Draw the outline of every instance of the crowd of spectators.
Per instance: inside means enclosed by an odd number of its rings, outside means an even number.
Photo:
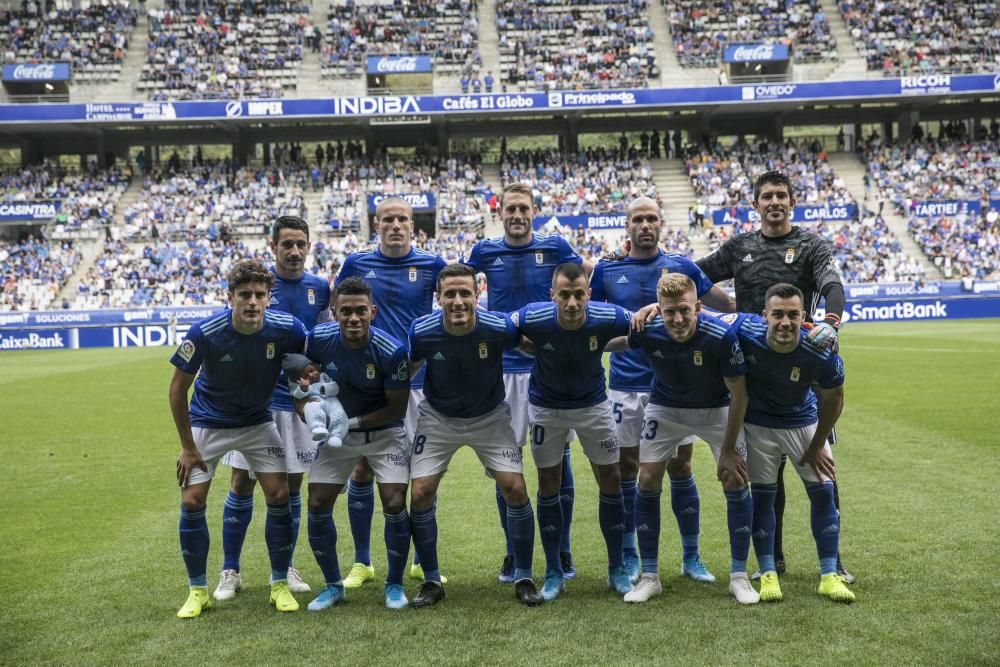
[[[70,170],[60,165],[47,163],[39,166],[24,167],[0,173],[0,202],[59,202],[59,207],[54,219],[58,232],[91,229],[110,224],[119,199],[128,187],[132,177],[129,167],[103,170],[94,168],[83,171]]]
[[[668,15],[674,47],[680,64],[686,67],[718,67],[723,49],[728,45],[746,43],[779,43],[788,45],[794,61],[798,63],[837,60],[836,41],[832,34],[828,18],[817,0],[766,0],[762,3],[748,0],[662,0]]]
[[[979,0],[960,1],[952,0],[840,0],[840,10],[855,43],[865,58],[869,70],[882,72],[887,76],[895,76],[935,72],[951,73],[1000,71],[1000,10],[995,2]]]
[[[546,0],[539,2],[528,0],[497,0],[496,9],[502,84],[509,88],[550,90],[631,87],[645,87],[649,77],[657,75],[653,43],[654,33],[650,25],[646,0]]]
[[[540,215],[577,215],[595,213],[624,212],[627,202],[636,197],[644,195],[658,200],[650,163],[635,147],[624,148],[593,148],[574,153],[563,153],[557,150],[520,150],[501,153],[499,170],[503,187],[512,182],[524,182],[531,186],[535,194],[535,204],[540,210]]]
[[[137,22],[137,13],[129,9],[127,1],[113,0],[103,3],[92,3],[85,8],[55,8],[55,3],[48,0],[27,0],[20,11],[8,10],[0,11],[0,40],[4,63],[39,62],[68,62],[72,64],[74,82],[118,80],[132,32]]]
[[[137,87],[155,100],[177,99],[268,98],[281,97],[286,89],[294,89],[297,84],[298,72],[307,38],[312,39],[313,30],[307,17],[308,6],[273,0],[262,2],[228,2],[224,0],[203,0],[197,3],[168,2],[166,8],[150,10],[146,60]]]
[[[3,283],[0,287],[0,311],[23,310],[43,310],[47,309],[74,272],[83,256],[71,241],[51,243],[42,238],[30,237],[15,243],[0,241],[0,262]]]

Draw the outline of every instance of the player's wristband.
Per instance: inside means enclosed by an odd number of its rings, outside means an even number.
[[[841,326],[841,318],[833,313],[827,313],[824,318],[824,322],[830,325],[835,329],[839,329],[840,324]]]
[[[355,429],[360,427],[360,417],[354,417],[349,419],[348,424],[349,429]]]

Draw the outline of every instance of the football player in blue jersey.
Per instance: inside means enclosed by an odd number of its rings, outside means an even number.
[[[621,261],[602,260],[595,267],[591,282],[593,300],[611,302],[634,312],[657,299],[657,284],[661,276],[668,273],[680,273],[694,280],[698,298],[711,308],[725,312],[735,312],[735,301],[718,287],[714,286],[694,262],[680,255],[664,253],[658,245],[663,222],[658,203],[649,197],[638,197],[627,206],[626,228],[628,253]],[[626,513],[624,541],[624,564],[634,584],[640,578],[640,564],[636,545],[635,512],[640,452],[640,435],[645,426],[644,411],[649,399],[653,372],[643,349],[632,349],[611,355],[609,391],[621,449],[621,483]],[[706,569],[698,556],[697,546],[700,508],[698,494],[691,468],[692,445],[685,443],[667,463],[667,473],[671,481],[671,503],[679,528],[684,549],[682,574],[698,581],[711,582],[715,579]]]
[[[593,268],[579,256],[560,235],[540,235],[532,231],[533,217],[538,213],[531,188],[523,183],[511,183],[504,188],[500,197],[500,207],[505,236],[483,239],[477,243],[463,263],[486,275],[489,310],[511,313],[531,303],[549,300],[553,273],[557,266],[564,263],[582,264],[588,274]],[[528,381],[534,360],[516,349],[505,352],[503,362],[506,399],[511,411],[512,425],[519,447],[523,447],[528,423]],[[560,549],[563,572],[568,580],[575,576],[570,546],[570,532],[575,492],[568,443],[564,455],[560,496],[564,519]],[[500,521],[506,540],[506,553],[497,579],[502,583],[513,583],[515,566],[513,548],[507,525],[508,510],[501,488],[497,484],[496,495]]]
[[[515,324],[532,345],[535,361],[529,384],[529,431],[533,457],[538,471],[539,485],[537,502],[539,527],[546,559],[546,574],[541,595],[547,600],[556,599],[565,586],[560,557],[560,546],[563,518],[559,494],[566,436],[570,430],[575,430],[585,453],[591,461],[600,491],[599,522],[608,550],[608,585],[620,594],[629,592],[632,586],[622,564],[622,537],[624,526],[624,510],[620,484],[618,440],[610,404],[605,390],[604,351],[626,350],[631,314],[617,305],[590,302],[590,290],[584,269],[578,264],[566,263],[556,268],[553,277],[552,302],[530,304],[511,316]]]
[[[432,312],[437,273],[447,264],[442,258],[412,246],[413,214],[411,205],[399,197],[387,197],[376,206],[375,221],[379,242],[375,250],[353,253],[346,258],[335,283],[335,290],[345,278],[359,277],[371,286],[373,301],[379,312],[378,324],[386,333],[405,343],[412,320]],[[348,483],[348,513],[355,549],[355,562],[344,582],[347,589],[360,587],[364,582],[374,580],[375,573],[370,554],[371,524],[374,511],[374,492],[372,471],[364,459]],[[422,399],[423,374],[419,373],[411,380],[411,394],[404,424],[408,437],[412,440],[418,411],[417,406]],[[425,574],[415,561],[409,575],[422,581]]]
[[[298,604],[288,587],[287,576],[292,550],[293,532],[284,447],[268,407],[281,369],[281,357],[288,352],[302,352],[306,334],[305,326],[293,316],[265,309],[275,276],[256,260],[237,261],[227,277],[230,308],[193,325],[170,361],[175,367],[169,390],[169,404],[182,449],[177,462],[177,479],[181,489],[180,544],[189,579],[189,597],[177,614],[180,618],[194,618],[212,605],[205,577],[210,535],[204,514],[210,485],[216,466],[225,453],[233,449],[241,452],[257,475],[267,501],[265,535],[271,566],[270,602],[281,612],[297,611]],[[188,405],[188,390],[195,387]]]
[[[650,400],[645,409],[640,452],[640,471],[636,518],[642,573],[634,589],[625,596],[625,602],[644,602],[663,591],[658,575],[658,546],[660,534],[660,499],[663,476],[673,458],[697,436],[707,442],[715,455],[726,498],[731,554],[730,593],[742,604],[756,604],[760,598],[749,582],[746,567],[751,537],[752,506],[745,463],[746,449],[742,434],[747,398],[744,358],[735,333],[725,322],[702,314],[695,281],[681,273],[664,273],[656,286],[661,314],[641,331],[632,331],[629,337],[630,346],[643,352],[654,373]],[[694,526],[681,534],[685,561],[697,559],[698,513],[676,510],[679,524],[693,517]],[[693,568],[691,564],[682,565],[682,575]],[[672,493],[678,481],[671,479]]]
[[[445,597],[437,566],[437,527],[435,508],[436,491],[454,453],[465,444],[472,447],[491,477],[495,479],[506,501],[508,527],[514,547],[515,595],[521,603],[535,607],[543,602],[532,579],[532,554],[534,546],[534,516],[523,478],[521,450],[513,430],[503,382],[503,353],[519,345],[521,336],[509,317],[501,313],[477,310],[477,284],[474,270],[462,264],[452,264],[439,273],[437,294],[441,310],[416,320],[410,328],[409,343],[411,365],[426,365],[424,399],[421,403],[411,459],[411,516],[413,540],[425,572],[425,582],[411,604],[415,607],[431,606]]]
[[[308,222],[294,216],[281,216],[274,222],[269,246],[276,260],[271,269],[275,281],[269,296],[268,309],[293,314],[309,329],[330,318],[330,288],[325,279],[304,271],[310,247]],[[213,594],[214,599],[221,601],[232,599],[241,588],[240,557],[247,530],[252,517],[255,477],[245,457],[236,450],[227,454],[223,461],[232,467],[230,489],[224,504],[222,522],[223,565],[219,583]],[[295,413],[286,378],[282,373],[275,388],[271,405],[274,421],[285,447],[285,458],[293,523],[293,549],[298,537],[301,511],[301,488],[303,477],[316,453],[316,448],[308,429]],[[310,587],[302,579],[297,569],[290,565],[288,575],[289,588],[294,593],[310,592]]]
[[[827,437],[839,418],[844,404],[844,367],[840,357],[821,343],[807,337],[805,302],[801,289],[786,283],[777,283],[765,292],[763,317],[752,315],[727,315],[722,319],[732,319],[746,360],[749,401],[745,421],[748,466],[753,496],[753,542],[761,573],[760,598],[765,601],[778,601],[782,599],[774,558],[775,500],[778,471],[784,455],[794,465],[805,485],[811,506],[811,525],[819,556],[821,577],[818,593],[834,601],[850,603],[856,599],[837,570],[839,520],[834,501],[833,483],[835,467]]]
[[[386,606],[391,609],[403,609],[408,603],[402,584],[409,548],[410,524],[405,502],[409,473],[409,447],[402,423],[409,395],[409,372],[406,345],[387,333],[370,325],[379,308],[373,304],[371,286],[354,276],[340,281],[334,301],[334,321],[319,325],[309,334],[306,353],[340,386],[339,398],[349,418],[350,430],[341,447],[322,446],[310,469],[308,508],[308,529],[310,545],[323,573],[326,586],[308,606],[309,611],[322,611],[344,600],[345,592],[336,552],[336,531],[332,514],[334,502],[362,457],[367,459],[377,481],[385,522],[384,532],[388,564],[384,589]],[[297,402],[300,407],[309,399]]]

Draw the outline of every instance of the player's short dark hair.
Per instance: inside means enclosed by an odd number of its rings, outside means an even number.
[[[452,263],[442,268],[437,277],[436,291],[440,294],[442,282],[447,278],[466,277],[472,280],[474,291],[477,286],[476,275],[475,271],[467,265],[459,263]]]
[[[553,273],[552,280],[552,286],[554,287],[558,278],[562,276],[570,281],[574,281],[581,277],[586,277],[586,274],[581,264],[567,262],[557,266]]]
[[[271,237],[273,242],[277,244],[281,230],[286,229],[292,229],[304,232],[308,240],[309,238],[309,225],[305,220],[298,216],[284,215],[277,218],[273,224]]]
[[[246,259],[236,262],[230,270],[227,276],[227,289],[233,291],[241,285],[249,283],[262,283],[266,284],[269,291],[274,283],[274,276],[265,265],[258,261]]]
[[[366,296],[370,303],[372,300],[372,290],[370,285],[362,279],[353,275],[339,283],[336,287],[336,297],[343,296]]]
[[[763,172],[755,181],[753,189],[753,201],[758,201],[760,192],[764,184],[779,185],[783,185],[786,189],[790,197],[794,196],[793,186],[787,175],[780,171],[774,170]]]
[[[788,283],[777,283],[768,288],[764,297],[764,305],[766,310],[769,302],[772,297],[777,297],[782,299],[786,299],[794,297],[798,297],[801,303],[805,306],[804,297],[803,292],[797,287]]]

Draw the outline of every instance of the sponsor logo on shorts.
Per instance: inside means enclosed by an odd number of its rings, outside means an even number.
[[[270,456],[283,459],[285,458],[285,452],[284,448],[271,446],[266,448],[266,453]]]
[[[603,440],[600,441],[600,447],[609,451],[613,453],[619,450],[619,441],[617,437],[612,438]]]
[[[523,459],[522,453],[520,449],[504,449],[501,453],[502,457],[514,463],[521,464]]]
[[[318,450],[313,450],[304,452],[300,451],[296,452],[297,459],[304,463],[311,464],[317,457]]]
[[[409,467],[409,457],[401,453],[391,452],[385,455],[385,461],[388,463],[397,467]]]

